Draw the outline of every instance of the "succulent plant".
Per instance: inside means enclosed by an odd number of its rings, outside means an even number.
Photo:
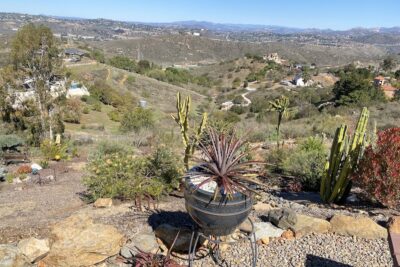
[[[259,184],[252,177],[256,173],[249,170],[252,165],[261,164],[261,162],[248,160],[251,150],[245,149],[247,142],[240,138],[236,137],[235,133],[231,134],[227,134],[223,132],[219,132],[215,129],[209,128],[208,133],[209,138],[208,142],[200,142],[199,147],[205,159],[199,162],[198,170],[191,173],[191,177],[200,177],[204,180],[197,185],[196,184],[195,190],[199,189],[202,186],[213,181],[216,182],[217,186],[214,191],[214,200],[217,196],[219,191],[221,195],[231,198],[233,194],[239,192],[248,195],[256,192],[248,186],[251,184]]]
[[[366,134],[369,116],[369,112],[367,108],[363,108],[354,133],[352,137],[347,134],[347,125],[343,125],[336,130],[335,137],[332,144],[330,157],[326,164],[324,173],[321,181],[320,194],[322,200],[328,203],[336,203],[341,201],[346,195],[350,191],[351,185],[350,177],[357,169],[359,161],[363,154],[367,139]]]
[[[177,115],[172,117],[180,127],[183,143],[185,147],[184,163],[186,170],[189,170],[189,161],[194,153],[203,132],[205,128],[207,121],[207,113],[203,113],[201,121],[196,130],[194,130],[195,124],[191,130],[189,120],[189,116],[191,105],[191,99],[189,95],[184,101],[181,95],[178,91],[177,97],[177,101],[176,105],[177,111]]]
[[[178,264],[175,260],[171,259],[170,254],[178,238],[179,234],[179,232],[178,232],[171,246],[171,248],[168,252],[166,256],[161,254],[148,252],[145,252],[136,247],[136,248],[138,252],[136,255],[132,255],[132,259],[128,261],[128,264],[132,264],[132,266],[137,267],[186,267],[183,265]]]

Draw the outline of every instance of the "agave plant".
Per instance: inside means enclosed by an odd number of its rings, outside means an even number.
[[[191,177],[195,178],[199,176],[203,180],[195,187],[195,191],[204,185],[213,181],[217,184],[217,186],[214,191],[213,198],[214,199],[218,196],[218,192],[232,199],[232,195],[238,192],[248,195],[256,192],[248,186],[255,183],[258,184],[258,182],[251,178],[256,174],[248,169],[255,164],[261,164],[261,162],[248,160],[251,150],[245,149],[247,142],[240,138],[236,137],[235,133],[231,134],[227,134],[223,132],[219,132],[214,129],[210,128],[208,130],[208,142],[201,142],[199,146],[205,160],[201,161],[198,167],[198,170],[191,173]]]

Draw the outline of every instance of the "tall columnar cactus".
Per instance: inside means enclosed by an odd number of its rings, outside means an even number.
[[[194,132],[191,132],[189,121],[189,116],[191,104],[191,99],[188,95],[184,101],[182,98],[180,93],[178,91],[177,97],[177,101],[176,105],[177,111],[177,116],[172,116],[177,123],[180,127],[181,134],[184,146],[185,146],[184,164],[186,169],[189,170],[189,161],[192,156],[204,130],[207,120],[207,113],[203,113],[201,121],[197,128]],[[192,128],[196,128],[194,124]]]
[[[357,167],[358,162],[363,152],[366,141],[366,133],[369,115],[369,112],[367,108],[363,108],[357,124],[356,129],[351,141],[347,133],[347,125],[343,125],[336,130],[335,138],[334,138],[331,149],[330,157],[326,164],[324,174],[321,181],[320,194],[322,200],[329,203],[336,202],[340,202],[345,196],[346,192],[349,192],[351,186],[350,177]]]

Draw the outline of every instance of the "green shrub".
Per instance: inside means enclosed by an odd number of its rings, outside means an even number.
[[[83,114],[89,114],[90,113],[90,109],[86,106],[85,106],[82,111]]]
[[[23,139],[16,135],[0,135],[0,152],[1,154],[2,150],[6,150],[10,148],[22,145],[25,143]]]
[[[127,80],[126,81],[129,85],[133,85],[136,81],[135,77],[133,76],[128,76]]]
[[[149,160],[145,157],[139,157],[129,154],[113,153],[100,158],[95,158],[89,162],[88,168],[89,174],[84,180],[84,184],[88,187],[89,197],[92,200],[103,197],[117,198],[122,199],[134,199],[137,197],[149,196],[157,200],[165,190],[165,187],[161,180],[153,177],[149,177]]]
[[[138,132],[143,129],[148,129],[153,127],[155,123],[154,114],[152,110],[139,107],[138,107],[133,110],[129,110],[125,112],[121,120],[120,130],[124,132],[132,132],[130,131]]]
[[[235,96],[232,102],[237,105],[239,105],[245,102],[244,101],[244,100],[242,96],[240,95],[236,95],[238,96]]]
[[[235,105],[231,107],[230,111],[235,113],[239,115],[243,114],[247,112],[247,108],[239,105]]]
[[[6,181],[11,184],[11,182],[12,184],[15,177],[15,174],[13,173],[7,173],[5,177]]]
[[[222,123],[221,124],[231,125],[229,126],[232,127],[237,123],[241,121],[240,117],[235,113],[230,111],[215,111],[210,114],[210,123],[218,124]],[[212,126],[216,126],[218,125],[214,125]]]
[[[268,136],[266,132],[262,131],[258,131],[256,132],[250,133],[247,140],[250,142],[254,143],[261,142],[265,142]]]
[[[233,80],[232,84],[232,88],[233,88],[235,89],[240,87],[241,81],[239,77],[237,77]]]
[[[91,94],[90,98],[95,98],[96,102],[100,102],[106,105],[111,105],[116,108],[121,107],[128,106],[133,103],[137,102],[131,93],[127,92],[128,93],[122,93],[113,87],[108,84],[105,80],[97,79],[94,83],[89,89]]]
[[[105,141],[105,140],[99,142],[94,150],[90,152],[89,159],[90,160],[97,158],[103,158],[103,157],[118,153],[123,154],[132,154],[133,151],[129,145],[120,142],[114,141]]]
[[[58,144],[47,139],[41,143],[40,147],[43,157],[47,160],[54,160],[67,159],[68,157],[68,143]]]
[[[44,169],[48,169],[49,168],[49,164],[48,160],[41,160],[39,165]]]
[[[105,63],[105,56],[103,52],[99,50],[92,50],[89,56],[90,56],[90,58],[95,60],[99,62],[100,63]]]
[[[172,151],[165,146],[160,146],[149,156],[149,165],[148,167],[150,175],[159,179],[164,184],[167,191],[170,191],[179,187],[180,181],[182,176],[184,172],[184,168],[181,158]]]
[[[92,105],[92,110],[94,111],[101,112],[102,109],[101,104],[102,103],[97,102]]]
[[[374,74],[368,69],[364,68],[356,68],[353,66],[348,66],[343,70],[341,70],[339,74],[340,80],[336,82],[332,90],[335,95],[336,105],[351,105],[368,106],[374,103],[385,102],[385,98],[384,94],[382,90],[376,87],[370,82]]]
[[[96,97],[92,96],[83,96],[79,99],[83,102],[89,105],[92,105],[99,101]]]
[[[284,147],[279,148],[281,149],[276,149],[276,146],[275,148],[268,152],[266,156],[266,160],[264,160],[268,163],[266,166],[268,171],[275,173],[282,173],[284,170],[283,164],[284,162],[289,156],[291,152],[291,149],[288,149]]]
[[[64,119],[65,122],[74,123],[75,123],[79,124],[80,122],[82,111],[81,102],[80,100],[75,98],[70,98],[72,99],[67,99],[66,103],[63,109],[63,113]]]
[[[136,62],[135,61],[128,58],[129,57],[121,56],[115,56],[109,60],[109,64],[114,67],[126,70],[131,72],[135,70],[136,66]]]
[[[111,120],[116,122],[120,122],[121,120],[121,113],[117,110],[113,110],[107,113],[107,114],[110,119]]]
[[[313,191],[318,191],[320,187],[320,183],[323,173],[324,167],[326,160],[326,150],[323,144],[322,139],[315,137],[310,137],[298,145],[299,146],[293,150],[283,162],[282,166],[285,172],[298,177],[302,185],[302,189]]]

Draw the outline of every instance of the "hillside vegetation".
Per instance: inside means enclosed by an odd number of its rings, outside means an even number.
[[[295,43],[282,41],[280,42],[256,43],[227,41],[212,39],[204,37],[198,37],[175,35],[161,35],[163,36],[138,38],[129,40],[116,40],[101,42],[91,42],[90,45],[102,49],[108,54],[114,55],[121,54],[137,59],[139,50],[141,57],[157,63],[166,65],[173,64],[181,64],[185,63],[192,64],[207,64],[242,57],[247,53],[261,54],[278,52],[282,57],[287,58],[293,61],[302,62],[315,63],[322,66],[334,66],[348,64],[354,61],[359,61],[369,63],[384,57],[386,53],[386,49],[377,47],[370,45],[359,45],[336,47],[332,46],[312,45],[299,45]]]

